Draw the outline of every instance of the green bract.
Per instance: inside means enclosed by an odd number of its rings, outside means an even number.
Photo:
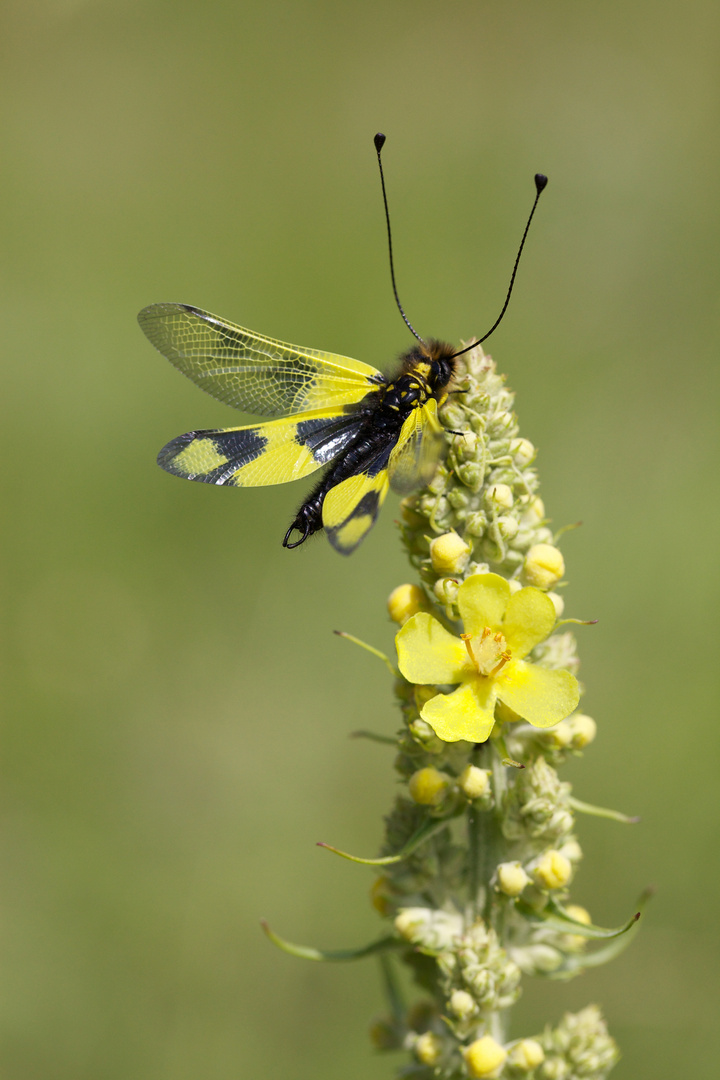
[[[425,612],[415,614],[396,635],[399,670],[413,684],[460,684],[451,694],[438,693],[422,706],[421,715],[443,741],[485,742],[495,723],[495,704],[499,700],[534,727],[547,728],[568,717],[578,705],[579,690],[576,678],[568,671],[549,670],[526,661],[525,657],[554,630],[556,618],[553,603],[541,590],[529,586],[512,594],[508,581],[496,574],[476,574],[466,579],[458,590],[457,605],[466,631],[458,638],[446,630],[436,618]]]

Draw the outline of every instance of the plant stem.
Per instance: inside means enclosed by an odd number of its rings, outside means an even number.
[[[471,804],[468,810],[468,868],[469,902],[471,913],[476,918],[482,916],[488,927],[492,926],[495,906],[491,880],[497,866],[502,859],[503,838],[498,815],[498,810],[505,784],[504,769],[499,760],[495,747],[489,741],[476,747],[471,762],[479,767],[492,768],[496,807],[491,810],[480,810],[476,804]]]

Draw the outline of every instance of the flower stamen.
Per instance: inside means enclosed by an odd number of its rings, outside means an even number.
[[[499,631],[494,632],[490,627],[485,626],[479,635],[462,634],[461,638],[465,642],[466,648],[476,670],[480,676],[491,678],[497,675],[511,658],[511,653],[507,647],[507,643],[503,634]]]

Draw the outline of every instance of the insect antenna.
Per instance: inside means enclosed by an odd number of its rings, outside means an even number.
[[[386,136],[378,132],[374,137],[374,143],[377,154],[380,173],[387,228],[389,251],[389,256],[392,284],[395,300],[400,313],[405,323],[411,332],[420,343],[427,348],[427,344],[424,340],[415,330],[406,315],[399,298],[395,278],[391,230],[389,213],[381,154],[381,150],[386,140]]]
[[[507,295],[502,310],[490,330],[470,345],[454,354],[454,358],[466,352],[485,341],[496,329],[500,323],[507,309],[515,280],[520,259],[530,226],[541,194],[548,182],[547,176],[539,173],[534,176],[536,195],[523,235],[515,262]]]

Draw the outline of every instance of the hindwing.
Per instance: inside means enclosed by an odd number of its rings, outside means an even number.
[[[341,554],[350,555],[373,526],[389,489],[388,471],[385,467],[376,473],[363,472],[349,477],[330,489],[325,496],[322,507],[322,520],[329,542]]]
[[[198,308],[176,303],[161,303],[144,308],[137,317],[141,327],[153,345],[180,371],[213,397],[240,410],[264,416],[277,416],[333,407],[337,409],[358,402],[370,391],[385,383],[385,377],[373,367],[348,357],[287,344],[235,325]]]

